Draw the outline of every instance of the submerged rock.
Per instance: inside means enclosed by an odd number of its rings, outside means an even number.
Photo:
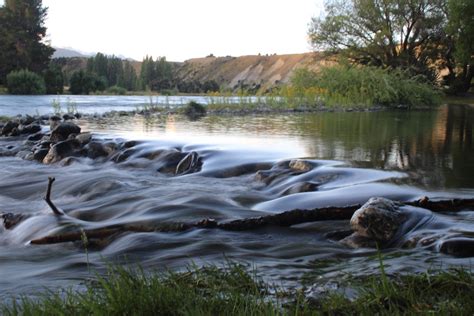
[[[299,159],[294,159],[296,160],[291,160],[289,163],[289,168],[290,168],[296,171],[303,172],[307,172],[313,169],[313,165],[308,161]]]

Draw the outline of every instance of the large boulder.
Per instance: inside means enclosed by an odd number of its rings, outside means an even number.
[[[59,161],[67,157],[75,155],[77,149],[80,149],[80,143],[74,139],[59,142],[50,148],[46,156],[44,157],[43,162],[45,164],[51,164]]]
[[[78,134],[81,132],[81,128],[75,124],[71,122],[62,122],[52,130],[50,138],[50,140],[54,142],[63,141],[67,139],[68,139],[69,135],[74,134]]]

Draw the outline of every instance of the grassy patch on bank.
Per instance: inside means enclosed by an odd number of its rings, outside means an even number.
[[[327,106],[336,106],[367,107],[378,106],[393,107],[404,106],[410,108],[422,107],[438,105],[441,101],[440,93],[435,90],[433,86],[427,83],[422,76],[412,77],[402,70],[391,70],[368,66],[360,67],[344,65],[337,65],[323,68],[316,72],[304,68],[296,70],[291,80],[291,85],[283,88],[280,93],[290,103],[321,103]]]
[[[5,315],[172,315],[322,315],[333,314],[348,315],[361,314],[365,315],[422,314],[453,314],[457,315],[472,314],[474,310],[474,278],[472,273],[461,270],[455,270],[433,274],[429,273],[388,278],[381,269],[381,275],[355,280],[352,287],[358,289],[359,296],[352,301],[338,293],[332,293],[317,299],[305,300],[301,290],[295,293],[285,292],[269,285],[250,274],[241,265],[231,264],[224,268],[211,267],[193,268],[185,272],[175,273],[171,272],[148,274],[142,271],[133,271],[118,267],[110,269],[107,275],[88,285],[87,290],[80,292],[68,292],[64,295],[48,293],[38,300],[24,298],[9,306],[0,306],[0,312]]]

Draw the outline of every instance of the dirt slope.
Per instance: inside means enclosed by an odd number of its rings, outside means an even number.
[[[235,57],[211,57],[191,59],[179,65],[176,71],[176,76],[183,81],[195,81],[204,82],[210,80],[214,80],[219,84],[233,89],[242,84],[249,86],[259,85],[263,87],[270,87],[280,83],[284,83],[288,81],[293,71],[299,67],[306,66],[317,67],[318,63],[317,59],[318,55],[314,53],[307,53],[303,54],[256,56],[258,55]]]

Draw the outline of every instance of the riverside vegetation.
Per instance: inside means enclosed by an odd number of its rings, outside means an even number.
[[[389,276],[385,274],[380,253],[380,275],[374,275],[370,277],[353,279],[342,284],[339,291],[333,290],[309,299],[305,297],[311,288],[305,287],[291,291],[268,283],[257,277],[256,271],[248,272],[247,268],[241,264],[229,263],[224,267],[210,266],[200,268],[193,266],[182,272],[164,272],[146,273],[140,269],[118,267],[110,267],[105,276],[98,276],[87,282],[82,291],[50,292],[35,299],[24,297],[8,305],[2,304],[0,311],[5,315],[96,315],[143,315],[148,314],[171,315],[331,315],[352,315],[434,314],[445,314],[468,315],[474,313],[474,305],[471,298],[474,293],[474,277],[471,272],[464,270],[453,270],[434,273],[430,272],[413,275]],[[344,289],[353,289],[357,294],[351,298],[344,294]]]

